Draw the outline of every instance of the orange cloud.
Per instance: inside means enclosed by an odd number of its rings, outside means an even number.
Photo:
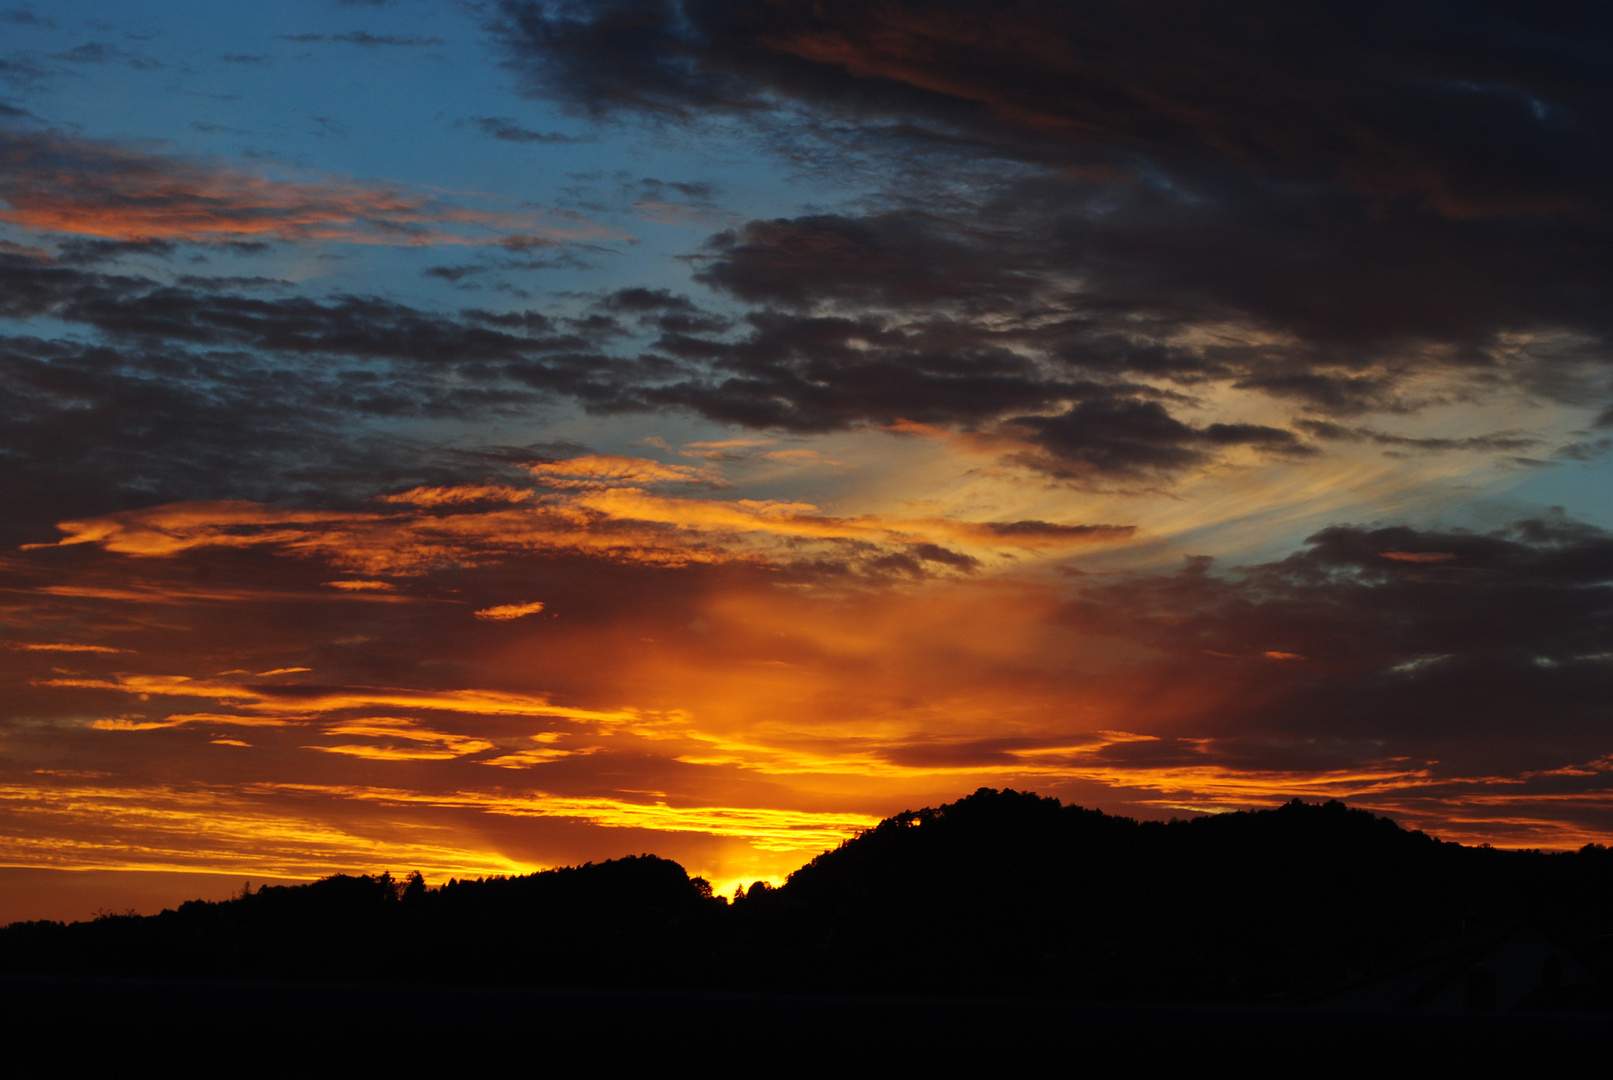
[[[295,241],[324,240],[394,245],[483,243],[518,235],[553,242],[628,237],[572,215],[469,207],[394,186],[331,178],[278,179],[217,163],[164,156],[126,145],[49,133],[9,132],[0,137],[0,221],[30,229],[120,240],[147,239],[205,241],[248,237]]]
[[[262,877],[315,878],[337,871],[370,872],[388,865],[416,868],[433,877],[530,873],[542,864],[509,858],[485,846],[469,845],[458,831],[427,826],[402,833],[361,822],[332,823],[287,800],[266,804],[261,792],[202,785],[181,788],[165,784],[121,787],[105,784],[0,783],[0,824],[6,836],[4,865],[69,869],[215,871]]]
[[[456,506],[479,503],[520,503],[532,499],[535,493],[530,490],[501,485],[459,485],[450,487],[418,487],[398,494],[381,496],[376,500],[384,503],[412,505],[421,507]]]
[[[482,764],[512,769],[522,769],[546,764],[579,754],[585,755],[597,752],[598,747],[587,747],[573,750],[550,747],[540,747],[513,751],[495,758],[483,760]]]
[[[92,722],[91,727],[99,730],[122,731],[141,731],[165,729],[195,724],[258,727],[278,727],[298,723],[296,719],[277,716],[263,716],[211,713],[193,713],[189,714],[175,714],[160,720],[137,720],[124,717],[99,719]],[[60,680],[52,685],[61,685]]]
[[[504,621],[516,619],[540,612],[545,608],[543,602],[530,602],[532,603],[499,605],[477,611],[473,614],[477,619],[496,621]]]
[[[654,522],[697,532],[726,531],[759,533],[788,538],[869,540],[891,542],[956,542],[986,547],[1065,548],[1128,539],[1136,533],[1133,526],[1056,524],[1036,521],[1014,522],[969,522],[940,518],[902,518],[878,515],[834,517],[820,513],[818,507],[809,503],[743,499],[727,501],[650,494],[642,489],[624,486],[606,488],[577,495],[576,504],[611,519]]]
[[[611,723],[635,721],[639,714],[634,710],[600,711],[557,706],[544,696],[483,689],[443,690],[421,690],[347,686],[333,687],[293,684],[254,685],[188,677],[120,674],[108,679],[69,677],[34,680],[33,685],[45,687],[102,690],[132,695],[211,698],[254,715],[271,714],[306,718],[335,711],[380,708],[421,709],[496,716],[527,716]],[[195,714],[215,722],[228,722],[218,714]],[[165,722],[152,726],[173,726]]]
[[[884,814],[949,799],[980,786],[1018,786],[1118,812],[1152,816],[1233,810],[1299,797],[1347,799],[1451,836],[1551,845],[1592,829],[1514,779],[1450,774],[1430,760],[1388,758],[1380,745],[1332,748],[1318,759],[1310,741],[1236,725],[1285,679],[1311,678],[1332,659],[1299,625],[1282,622],[1283,634],[1207,638],[1190,626],[1163,662],[1161,638],[1129,642],[1093,612],[1096,573],[1060,590],[1038,575],[977,575],[896,588],[805,589],[745,570],[647,571],[602,559],[457,570],[422,583],[419,593],[460,589],[456,608],[354,605],[328,638],[307,642],[308,619],[293,612],[295,654],[255,636],[261,606],[174,613],[172,638],[151,638],[141,651],[169,672],[243,665],[257,676],[61,672],[14,688],[32,715],[59,715],[84,769],[103,764],[120,779],[22,779],[100,792],[71,805],[53,795],[39,809],[0,802],[0,835],[25,837],[13,857],[32,865],[144,864],[285,872],[413,866],[461,876],[492,865],[536,867],[653,849],[718,882],[778,877]],[[615,490],[672,514],[695,502],[716,505],[757,527],[842,529],[883,545],[899,522],[913,536],[1066,542],[1063,525],[830,516],[743,500],[657,496],[642,488],[577,488],[490,510],[377,513],[303,524],[309,534],[283,550],[302,555],[357,543],[425,543],[426,530],[458,529],[462,551],[486,553],[469,539],[549,526],[636,536],[713,537],[713,551],[740,550],[730,527],[634,523],[582,505]],[[568,596],[616,596],[578,617],[495,631],[464,616],[501,597],[535,595],[559,579]],[[199,790],[184,793],[133,778],[153,740],[163,739],[163,780],[181,763]],[[1541,772],[1541,785],[1598,780],[1603,762]],[[1164,625],[1178,610],[1143,590],[1124,606]],[[1202,660],[1202,645],[1223,640],[1239,663]],[[399,685],[364,685],[379,657]],[[297,658],[314,664],[322,683],[280,667]],[[414,644],[431,633],[430,664],[418,664]],[[195,829],[194,854],[185,863],[183,828]],[[176,531],[167,517],[138,527]],[[209,627],[240,627],[220,643]],[[363,649],[326,646],[354,637]],[[221,775],[237,785],[201,787]]]
[[[407,718],[369,717],[361,719],[344,721],[327,727],[322,734],[329,736],[365,737],[384,741],[382,744],[305,745],[304,749],[382,760],[448,760],[493,749],[496,744],[485,739],[442,733],[422,727],[415,721]],[[401,741],[407,745],[394,745]]]
[[[777,439],[725,439],[727,440],[697,441],[683,444],[685,449],[696,450],[709,450],[738,449],[772,445],[776,443]]]
[[[647,486],[667,484],[720,486],[720,478],[706,470],[627,457],[592,455],[528,466],[538,481],[560,490],[545,496],[502,487],[419,489],[385,499],[389,504],[416,507],[389,512],[301,511],[239,501],[179,503],[58,524],[65,535],[56,546],[92,543],[114,552],[155,558],[206,547],[274,547],[317,558],[354,573],[416,575],[441,566],[476,566],[489,559],[521,553],[575,552],[654,565],[679,565],[735,561],[759,563],[798,557],[800,542],[853,542],[903,551],[908,545],[929,544],[940,565],[968,565],[974,558],[938,550],[950,543],[989,552],[1007,549],[1056,552],[1132,539],[1134,526],[1033,521],[971,522],[945,518],[906,518],[882,515],[830,516],[807,502],[656,494]],[[325,583],[346,592],[385,591],[385,584]]]
[[[57,527],[67,535],[56,546],[95,543],[110,551],[133,555],[166,556],[197,547],[248,547],[279,543],[292,544],[307,534],[306,526],[373,520],[375,516],[340,512],[298,511],[241,501],[173,503],[149,510],[120,513],[94,519],[62,522]],[[53,545],[27,545],[28,549]]]
[[[650,459],[611,455],[586,455],[566,460],[529,464],[527,468],[535,478],[551,487],[576,488],[635,487],[639,485],[694,484],[721,485],[720,477],[709,471],[690,466],[660,463]]]
[[[788,464],[807,465],[844,466],[844,462],[828,458],[816,450],[803,448],[761,452],[759,456],[765,460]]]

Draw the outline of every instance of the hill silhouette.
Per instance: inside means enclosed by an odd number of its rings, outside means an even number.
[[[83,923],[21,922],[0,930],[0,972],[681,989],[766,990],[1220,1002],[1291,1000],[1526,919],[1590,958],[1613,928],[1613,854],[1596,845],[1571,853],[1505,851],[1446,843],[1342,803],[1304,804],[1170,822],[1140,822],[1024,793],[984,789],[952,804],[897,815],[800,868],[778,889],[758,883],[729,903],[673,862],[646,855],[528,875],[425,886],[418,876],[336,876],[303,886],[261,888],[223,902],[193,901],[154,916],[105,916]]]

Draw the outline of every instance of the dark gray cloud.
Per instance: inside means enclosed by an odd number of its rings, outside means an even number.
[[[1039,260],[1013,235],[973,236],[952,222],[919,213],[896,213],[862,218],[824,215],[788,220],[752,221],[741,229],[721,232],[707,244],[707,255],[695,273],[696,279],[750,302],[804,308],[828,302],[904,307],[949,303],[980,307],[1001,307],[1042,284],[1036,273]]]
[[[387,423],[408,418],[477,418],[530,414],[546,402],[582,400],[595,408],[632,407],[630,388],[651,377],[640,362],[600,353],[598,342],[619,332],[610,318],[598,314],[573,323],[538,313],[431,312],[368,297],[303,298],[247,295],[279,283],[187,278],[175,285],[101,272],[89,265],[123,251],[91,248],[71,262],[18,251],[0,251],[0,317],[21,321],[45,316],[63,320],[79,332],[52,341],[16,333],[0,339],[0,496],[9,510],[0,543],[48,540],[55,520],[178,499],[253,498],[297,502],[363,497],[385,483],[449,483],[503,467],[386,431]]]
[[[158,70],[163,67],[162,63],[153,58],[131,53],[103,42],[88,42],[56,55],[55,59],[77,64],[100,64],[119,63],[138,70]]]
[[[1388,453],[1551,454],[1525,431],[1446,441],[1387,435],[1358,417],[1420,407],[1411,389],[1436,374],[1476,395],[1515,387],[1577,405],[1606,392],[1613,242],[1605,177],[1610,170],[1607,20],[1578,9],[1324,6],[1300,18],[1275,4],[1244,3],[1240,18],[1209,18],[1185,5],[938,5],[625,0],[605,3],[503,3],[492,29],[527,90],[597,117],[636,114],[675,124],[748,115],[775,141],[876,131],[878,146],[862,145],[890,185],[862,207],[724,227],[689,258],[696,281],[735,302],[738,318],[653,289],[622,289],[578,319],[431,313],[375,297],[282,298],[82,276],[42,301],[61,265],[21,285],[8,301],[146,348],[233,349],[267,355],[452,373],[462,392],[567,397],[594,411],[677,408],[748,427],[813,433],[909,420],[1001,439],[1009,459],[1064,479],[1167,478],[1237,447],[1292,457],[1344,439],[1374,443]],[[1192,414],[1211,383],[1275,397],[1298,413],[1291,427]],[[715,214],[710,187],[619,177],[643,213]],[[494,258],[424,271],[460,289],[496,282]],[[488,136],[518,142],[554,141],[506,117],[473,120]],[[327,39],[367,45],[417,43],[356,32]],[[413,382],[416,409],[445,407],[434,389]],[[542,238],[506,237],[510,252],[554,247]],[[88,246],[61,261],[109,259],[114,252]]]
[[[1420,407],[1409,388],[1432,373],[1480,394],[1514,387],[1574,405],[1608,392],[1609,291],[1613,291],[1613,18],[1580,5],[1330,4],[1299,11],[1257,0],[1211,14],[1181,3],[881,4],[641,0],[583,4],[505,2],[491,29],[529,91],[595,117],[632,115],[698,127],[712,117],[752,117],[763,141],[853,141],[885,175],[884,208],[752,222],[720,232],[693,258],[697,280],[752,306],[753,339],[720,347],[670,336],[663,348],[681,357],[709,356],[712,376],[656,394],[725,420],[811,431],[902,416],[962,427],[1017,420],[1049,454],[1093,468],[1182,469],[1229,442],[1294,451],[1293,434],[1237,424],[1199,431],[1167,397],[1121,393],[1118,404],[1086,405],[1063,384],[1172,383],[1187,398],[1209,380],[1276,397],[1318,421]],[[952,388],[976,379],[985,397],[942,403],[933,375],[946,364]],[[826,346],[838,361],[805,359]]]
[[[1562,2],[1521,9],[1500,3],[1328,3],[1299,10],[1268,0],[1250,0],[1212,12],[1181,2],[1065,4],[1038,0],[1009,8],[967,0],[866,4],[793,0],[757,6],[737,0],[619,0],[603,3],[505,1],[493,29],[532,91],[596,113],[633,109],[679,117],[725,112],[773,112],[796,106],[904,122],[910,130],[972,142],[976,148],[1054,163],[1144,156],[1171,164],[1197,158],[1284,178],[1340,183],[1378,198],[1411,198],[1452,216],[1588,210],[1605,204],[1609,147],[1597,138],[1610,115],[1610,17],[1598,8]]]
[[[376,34],[361,30],[354,30],[338,34],[304,33],[285,35],[279,35],[282,40],[303,44],[308,44],[328,41],[356,45],[363,47],[410,47],[440,45],[444,43],[442,38],[404,35]]]
[[[58,26],[54,21],[40,16],[30,10],[18,8],[11,8],[0,12],[0,21],[14,25],[34,27],[45,29],[54,29]]]
[[[386,368],[363,375],[381,387],[403,378],[409,390],[351,400],[358,411],[410,414],[456,408],[428,383],[453,380],[460,399],[477,392],[535,392],[578,400],[590,409],[609,411],[677,406],[748,426],[815,431],[898,421],[984,423],[1077,400],[1114,409],[1145,390],[1120,384],[1052,378],[1016,352],[977,341],[970,327],[890,328],[872,320],[767,312],[752,314],[739,338],[725,333],[728,322],[665,290],[626,288],[600,299],[590,314],[562,320],[538,312],[442,314],[372,297],[254,296],[225,283],[168,285],[90,269],[96,262],[149,247],[82,241],[56,261],[20,252],[0,257],[0,279],[6,283],[2,313],[13,318],[50,316],[97,331],[113,343],[174,352],[234,350],[301,364],[325,362]],[[1221,436],[1176,425],[1168,431],[1168,443],[1210,445]],[[1162,466],[1170,456],[1151,450],[1131,467]],[[634,357],[631,343],[646,332],[654,336],[653,349]],[[1051,448],[1056,441],[1049,426],[1040,439]]]
[[[1048,456],[1044,460],[1028,454],[1021,460],[1049,472],[1077,478],[1086,475],[1122,475],[1151,472],[1166,474],[1210,460],[1212,449],[1240,445],[1289,454],[1315,453],[1289,431],[1260,425],[1216,423],[1197,429],[1173,417],[1159,401],[1115,397],[1081,401],[1064,412],[1050,416],[1026,416],[1010,419],[1010,424],[1027,429],[1030,441]]]
[[[559,133],[548,133],[536,131],[520,126],[514,119],[505,117],[480,117],[474,119],[474,123],[487,135],[498,140],[519,143],[530,143],[549,144],[578,142],[578,138]]]
[[[1362,427],[1350,427],[1326,421],[1303,420],[1296,425],[1318,439],[1358,442],[1368,441],[1390,448],[1390,452],[1445,452],[1452,451],[1519,452],[1540,446],[1542,440],[1515,432],[1498,432],[1484,435],[1459,438],[1413,437],[1391,434]]]
[[[731,322],[702,309],[688,298],[663,289],[652,289],[639,286],[616,290],[597,303],[596,309],[623,318],[633,318],[640,327],[653,328],[663,335],[715,334],[730,329]]]
[[[942,322],[916,327],[892,327],[873,317],[810,316],[764,310],[747,316],[748,335],[734,341],[667,333],[656,344],[659,352],[710,366],[712,375],[645,390],[652,403],[683,405],[715,419],[757,427],[804,431],[827,431],[863,424],[888,424],[899,419],[940,423],[986,422],[1010,410],[1036,408],[1075,394],[1108,392],[1095,384],[1072,384],[1042,375],[1029,358],[979,338],[971,327],[958,328]]]
[[[7,57],[0,57],[0,79],[19,91],[26,92],[41,89],[44,85],[48,72],[31,58],[23,55],[14,54]],[[7,116],[16,115],[8,111]]]
[[[1217,573],[1207,559],[1192,560],[1180,573],[1085,586],[1069,613],[1074,624],[1138,642],[1151,650],[1179,684],[1205,687],[1204,734],[1226,735],[1225,753],[1241,758],[1240,767],[1322,768],[1330,755],[1359,755],[1375,745],[1374,757],[1436,763],[1443,778],[1502,775],[1592,761],[1605,754],[1605,707],[1613,688],[1613,534],[1557,515],[1517,521],[1493,534],[1337,525],[1310,536],[1304,549],[1278,562]]]
[[[59,243],[56,256],[60,262],[76,266],[92,266],[134,255],[145,255],[165,258],[173,254],[177,245],[171,242],[160,240],[121,241],[92,238],[72,238]]]
[[[423,46],[444,44],[443,39],[433,36],[392,35],[388,34],[379,35],[359,30],[332,35],[329,40],[368,47],[391,46]]]

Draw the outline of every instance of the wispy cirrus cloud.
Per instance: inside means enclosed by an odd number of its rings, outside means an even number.
[[[622,239],[621,233],[566,213],[474,207],[447,195],[407,190],[398,186],[332,178],[299,179],[277,178],[217,162],[176,157],[133,145],[88,139],[56,132],[0,129],[0,220],[32,230],[122,241],[220,242],[258,239],[404,245],[493,243],[512,236],[540,237],[552,243]]]
[[[37,685],[53,688],[107,691],[123,695],[213,699],[233,705],[251,720],[264,717],[282,723],[344,710],[388,708],[418,709],[495,716],[542,717],[611,723],[634,720],[634,712],[578,709],[554,704],[546,696],[487,689],[420,689],[288,683],[257,684],[167,675],[123,674],[108,678],[64,676],[37,680]],[[221,714],[188,715],[179,722],[217,722]]]

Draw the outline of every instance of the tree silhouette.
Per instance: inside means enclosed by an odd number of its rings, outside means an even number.
[[[1292,999],[1355,975],[1387,968],[1429,949],[1526,918],[1593,953],[1613,935],[1613,854],[1596,844],[1566,855],[1460,847],[1333,801],[1167,822],[1137,822],[1026,793],[983,789],[955,803],[898,814],[809,862],[777,888],[760,881],[736,889],[731,904],[675,863],[646,854],[522,876],[450,881],[433,889],[420,874],[336,875],[306,885],[246,887],[225,902],[192,901],[150,917],[105,912],[85,923],[18,923],[0,930],[0,971],[335,980],[407,979],[440,982],[1237,1001]]]

